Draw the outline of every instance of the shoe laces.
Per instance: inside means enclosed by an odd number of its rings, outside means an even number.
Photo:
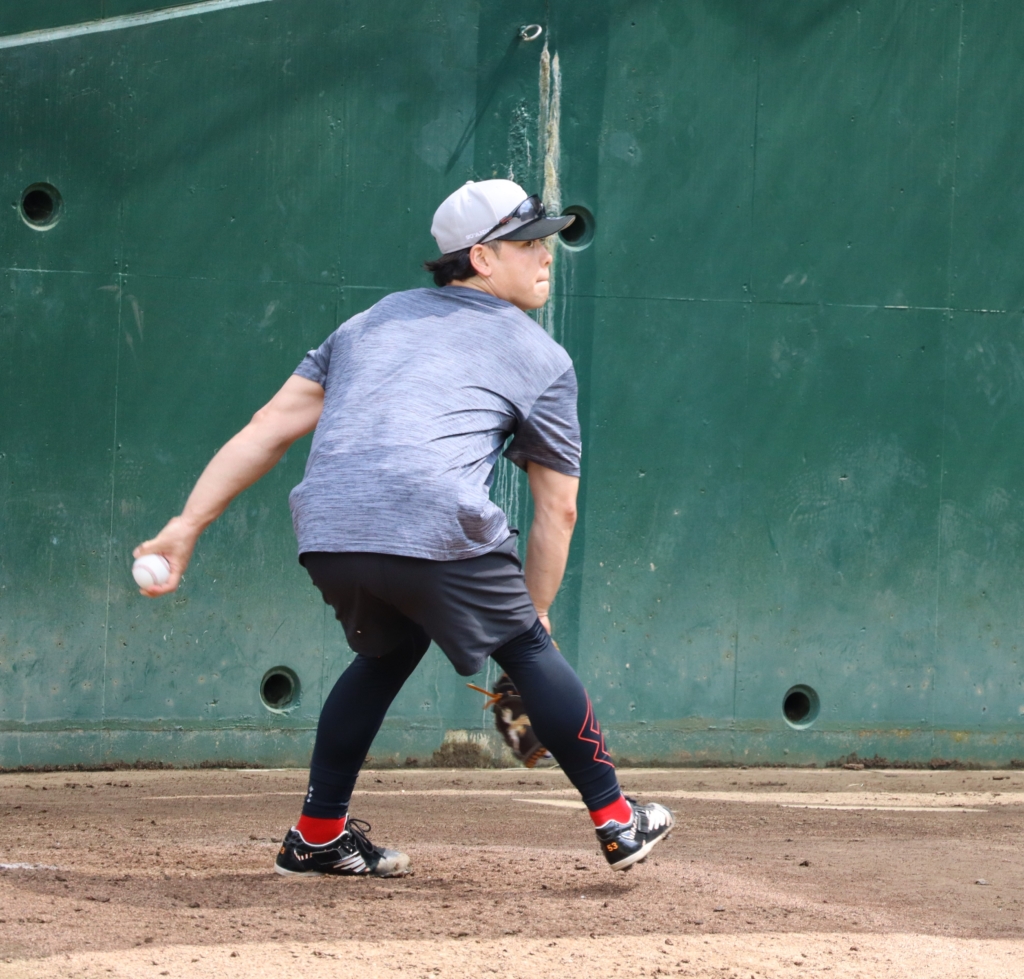
[[[371,825],[366,821],[349,817],[346,823],[346,831],[351,837],[357,849],[365,856],[371,856],[382,852],[372,844],[367,835],[372,829]]]

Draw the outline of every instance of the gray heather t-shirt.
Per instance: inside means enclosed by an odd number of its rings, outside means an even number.
[[[504,454],[522,469],[531,460],[567,475],[579,476],[581,446],[576,407],[577,383],[571,360],[565,350],[517,307],[476,290],[454,286],[394,293],[341,325],[318,349],[310,351],[295,372],[325,387],[324,409],[315,431],[303,481],[291,492],[290,502],[300,553],[313,551],[389,553],[437,560],[455,560],[486,554],[510,536],[505,514],[488,498],[496,461],[509,435],[513,438]]]

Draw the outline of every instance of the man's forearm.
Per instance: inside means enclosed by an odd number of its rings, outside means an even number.
[[[534,520],[529,534],[525,567],[525,576],[527,588],[539,615],[547,615],[562,582],[567,561],[574,523],[564,519],[546,519],[538,515]]]
[[[257,411],[249,423],[221,448],[203,472],[189,497],[180,519],[196,531],[197,536],[224,511],[232,500],[273,468],[295,440],[315,428],[322,410],[324,389],[317,383],[293,374],[267,405]]]
[[[192,491],[180,516],[172,518],[155,537],[140,544],[132,553],[137,558],[150,554],[161,554],[170,565],[170,575],[166,582],[141,590],[151,598],[174,591],[181,580],[202,531],[219,516],[236,496],[272,469],[296,439],[315,429],[323,407],[324,389],[319,383],[293,374],[270,401],[254,415],[252,421],[221,448],[204,470]]]
[[[287,450],[288,445],[261,431],[258,425],[250,423],[219,450],[202,473],[189,496],[181,515],[182,519],[199,533],[220,516],[234,498],[272,469]]]
[[[204,470],[192,491],[180,516],[172,518],[156,537],[137,547],[132,554],[137,558],[147,553],[161,554],[170,566],[170,576],[166,582],[141,590],[151,598],[175,590],[191,559],[192,553],[203,530],[225,510],[231,500],[272,468],[285,452],[288,444],[268,433],[261,426],[251,423],[228,442],[214,457]]]
[[[528,466],[528,476],[534,504],[534,514],[528,540],[525,576],[527,589],[544,626],[551,631],[547,615],[561,584],[567,561],[571,539],[576,520],[576,501],[579,481],[577,477],[565,475],[531,461]]]

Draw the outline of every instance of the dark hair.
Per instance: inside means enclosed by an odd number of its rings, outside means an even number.
[[[439,287],[445,286],[455,281],[463,281],[474,277],[477,273],[470,259],[471,247],[443,255],[436,259],[426,261],[422,264],[424,269],[432,274],[435,284]],[[484,243],[497,252],[500,246],[497,241]]]

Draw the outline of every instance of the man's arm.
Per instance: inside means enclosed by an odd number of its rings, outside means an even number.
[[[543,626],[551,633],[551,626],[548,614],[564,575],[571,539],[577,516],[576,504],[579,481],[578,477],[568,476],[534,462],[530,461],[527,468],[529,484],[534,505],[534,515],[529,534],[525,570],[526,584]]]
[[[135,558],[152,553],[162,554],[169,561],[171,572],[167,583],[142,590],[143,595],[155,597],[175,590],[189,562],[196,543],[203,530],[225,510],[232,499],[272,469],[294,441],[312,431],[317,425],[323,408],[324,390],[320,384],[294,374],[264,407],[257,411],[250,423],[221,448],[202,473],[188,499],[181,515],[172,519],[155,538],[144,542],[132,552]]]

